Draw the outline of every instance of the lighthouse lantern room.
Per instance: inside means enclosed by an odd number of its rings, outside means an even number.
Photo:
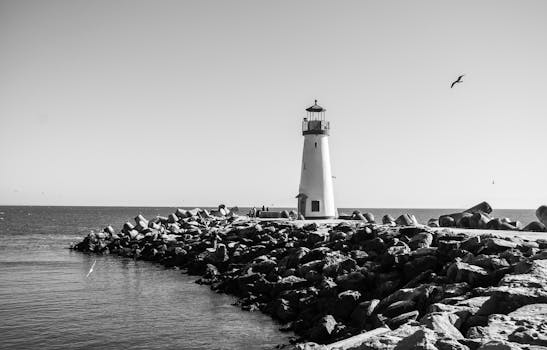
[[[333,186],[328,139],[330,131],[330,123],[326,120],[325,115],[326,109],[318,105],[315,99],[315,104],[306,109],[306,117],[303,118],[302,125],[302,131],[304,140],[301,175],[298,198],[298,212],[303,215],[306,219],[327,219],[334,218],[338,215],[334,203]]]

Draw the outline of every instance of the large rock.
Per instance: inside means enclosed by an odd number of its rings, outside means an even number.
[[[284,263],[287,268],[294,268],[298,266],[298,265],[302,263],[301,261],[305,255],[306,256],[310,251],[310,249],[305,247],[298,247],[291,251],[289,255],[285,258],[284,259]],[[312,261],[312,259],[308,259],[307,262]]]
[[[419,311],[415,310],[405,313],[404,313],[389,319],[387,323],[390,328],[392,329],[400,327],[400,326],[409,322],[417,319],[419,315]]]
[[[525,350],[517,344],[505,341],[497,340],[491,340],[481,345],[477,350]],[[533,350],[531,349],[526,349],[529,350]]]
[[[542,224],[547,226],[547,206],[545,205],[541,205],[536,211],[536,216],[538,219]]]
[[[533,221],[531,222],[523,228],[523,231],[542,232],[546,231],[546,227],[545,224],[542,223],[537,221]]]
[[[314,341],[324,342],[330,338],[336,327],[337,323],[335,319],[332,315],[326,315],[320,319],[310,331],[309,334],[311,340]]]
[[[416,304],[414,301],[410,300],[403,300],[392,303],[385,310],[383,310],[382,314],[388,317],[394,317],[404,313],[416,310]]]
[[[507,315],[497,314],[490,315],[488,319],[488,325],[484,327],[471,327],[468,332],[468,337],[473,338],[480,338],[482,342],[499,341],[538,346],[547,346],[547,304],[531,304],[520,308],[512,312]]]
[[[517,326],[513,332],[508,336],[508,340],[517,343],[543,346],[547,346],[547,304],[532,304],[520,308],[512,312],[508,315],[515,323]]]
[[[254,260],[251,266],[254,272],[258,272],[262,273],[267,274],[271,271],[277,266],[277,262],[267,256],[263,255],[256,258]],[[225,246],[223,244],[219,244],[217,248],[218,251],[221,246]],[[223,253],[218,253],[221,254]]]
[[[466,210],[465,211],[465,212],[472,213],[482,212],[488,214],[490,214],[492,211],[492,207],[486,202],[482,202]]]
[[[529,261],[524,261],[514,266],[514,273],[505,275],[499,284],[500,286],[519,287],[523,287],[545,289],[547,290],[547,259],[536,259]]]
[[[502,286],[497,287],[488,288],[488,293],[490,294],[490,298],[485,302],[477,313],[479,315],[490,315],[495,313],[500,314],[507,314],[523,306],[534,304],[542,304],[547,303],[547,287],[541,288],[513,287]]]
[[[305,286],[309,283],[306,279],[297,277],[292,275],[283,278],[273,285],[272,292],[273,295],[276,295],[285,290],[300,288]]]
[[[351,319],[354,325],[359,328],[364,328],[367,323],[371,321],[371,317],[375,311],[379,301],[378,299],[373,299],[373,300],[361,302],[353,311],[350,316]]]
[[[394,330],[389,331],[389,332],[374,336],[367,339],[361,344],[357,347],[349,349],[353,350],[393,350],[401,340],[413,334],[419,330],[426,327],[421,326],[416,322],[412,323],[406,324]]]
[[[361,294],[357,291],[352,290],[348,290],[339,294],[337,297],[335,312],[335,316],[345,319],[349,317],[354,310],[358,304]]]
[[[392,215],[387,214],[382,217],[382,223],[385,225],[391,225],[395,224],[395,220]]]
[[[438,348],[434,345],[437,341],[437,336],[434,331],[426,328],[421,328],[412,334],[404,338],[395,346],[394,350],[406,350],[410,349],[425,350],[434,350]]]
[[[277,299],[274,303],[274,312],[275,316],[283,322],[287,322],[295,318],[296,314],[295,312],[290,305],[289,301],[288,301],[284,299]]]
[[[486,238],[482,243],[483,248],[479,251],[484,254],[498,254],[506,250],[516,248],[518,244],[509,240],[498,238]]]
[[[452,216],[448,215],[444,215],[439,217],[439,226],[442,227],[455,227],[456,225],[456,221]]]
[[[485,229],[488,223],[491,219],[489,216],[481,212],[475,212],[469,219],[469,224],[470,228],[477,229]]]
[[[450,338],[455,339],[462,339],[464,338],[460,331],[453,325],[456,321],[457,317],[455,317],[449,313],[444,313],[434,313],[426,315],[421,319],[421,323],[430,329],[437,333],[442,334]]]
[[[409,246],[412,250],[415,250],[419,248],[426,248],[430,247],[433,241],[433,235],[429,232],[421,232],[416,234],[410,239]]]
[[[401,214],[395,221],[395,223],[400,226],[408,226],[417,225],[419,224],[414,216],[409,214]]]
[[[487,286],[490,282],[490,276],[488,272],[484,269],[478,266],[472,265],[462,262],[455,262],[447,269],[447,277],[449,281],[454,282],[466,282],[473,286]]]
[[[357,271],[346,274],[341,275],[336,278],[336,283],[338,284],[340,291],[351,290],[362,291],[367,289],[367,277],[360,272]]]

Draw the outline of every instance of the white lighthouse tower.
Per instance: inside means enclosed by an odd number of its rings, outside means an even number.
[[[318,105],[315,99],[315,104],[306,109],[307,115],[303,119],[302,128],[302,132],[304,136],[304,142],[301,175],[298,198],[298,213],[303,215],[307,219],[328,219],[337,217],[337,211],[334,202],[333,185],[328,140],[330,129],[330,124],[325,118],[325,109]]]

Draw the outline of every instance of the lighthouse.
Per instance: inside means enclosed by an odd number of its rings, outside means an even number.
[[[302,124],[302,132],[304,139],[301,173],[299,192],[297,196],[298,202],[298,213],[303,215],[307,219],[329,219],[337,217],[337,212],[334,201],[333,186],[328,139],[330,131],[330,124],[325,117],[325,109],[317,104],[317,100],[315,100],[315,104],[306,109],[306,115],[303,119]]]

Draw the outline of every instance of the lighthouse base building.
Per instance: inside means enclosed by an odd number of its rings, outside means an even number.
[[[331,219],[337,217],[337,212],[334,201],[334,196],[328,139],[330,132],[330,124],[325,118],[325,109],[318,105],[316,100],[314,105],[306,109],[307,115],[303,118],[302,127],[302,133],[304,137],[304,141],[300,184],[297,199],[298,213],[302,215],[307,219]]]

